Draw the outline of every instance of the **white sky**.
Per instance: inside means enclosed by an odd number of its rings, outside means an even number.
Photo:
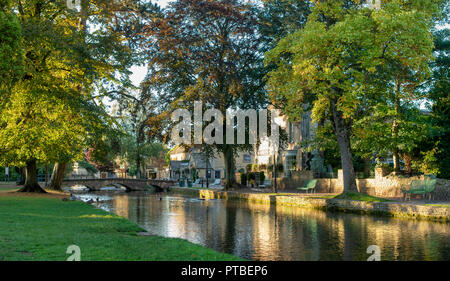
[[[130,69],[133,73],[131,76],[131,80],[135,86],[139,86],[140,84],[144,79],[146,75],[147,71],[146,67],[144,66],[134,66]],[[172,1],[170,0],[152,0],[153,4],[155,2],[161,6],[162,7],[166,7],[169,1],[170,2]]]

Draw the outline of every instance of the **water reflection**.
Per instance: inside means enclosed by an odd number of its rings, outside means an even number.
[[[133,220],[150,232],[160,236],[182,238],[201,245],[248,259],[255,260],[365,260],[370,256],[366,252],[368,245],[378,245],[381,249],[381,260],[450,260],[450,225],[442,223],[336,213],[290,207],[241,202],[217,200],[201,200],[193,198],[152,195],[116,194],[111,201],[101,204],[101,207]]]

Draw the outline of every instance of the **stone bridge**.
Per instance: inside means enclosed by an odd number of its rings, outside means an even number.
[[[112,178],[105,179],[70,179],[64,180],[62,185],[68,187],[79,185],[85,186],[92,191],[100,190],[100,188],[105,187],[112,186],[116,187],[123,186],[129,191],[143,191],[148,190],[147,186],[153,186],[159,191],[166,191],[172,186],[176,185],[178,181],[172,180],[168,180],[150,179],[146,180],[142,179],[113,178]]]

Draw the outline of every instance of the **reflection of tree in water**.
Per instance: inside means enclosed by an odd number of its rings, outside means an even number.
[[[151,232],[165,236],[179,237],[220,251],[234,254],[247,259],[270,260],[366,260],[370,255],[365,252],[370,245],[380,246],[382,260],[450,260],[450,227],[446,224],[411,220],[328,212],[318,210],[239,201],[223,201],[219,200],[201,201],[197,199],[175,198],[159,200],[159,198],[118,196],[113,203],[117,213],[144,225],[151,226]]]

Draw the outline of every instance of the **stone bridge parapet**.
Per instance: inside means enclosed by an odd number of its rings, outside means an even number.
[[[109,178],[105,179],[68,179],[63,181],[63,186],[70,187],[78,185],[86,186],[88,188],[92,191],[100,190],[100,188],[110,186],[123,186],[129,191],[143,191],[148,190],[148,186],[153,186],[161,190],[167,191],[171,186],[173,186],[178,183],[174,180],[144,179],[113,178]]]

